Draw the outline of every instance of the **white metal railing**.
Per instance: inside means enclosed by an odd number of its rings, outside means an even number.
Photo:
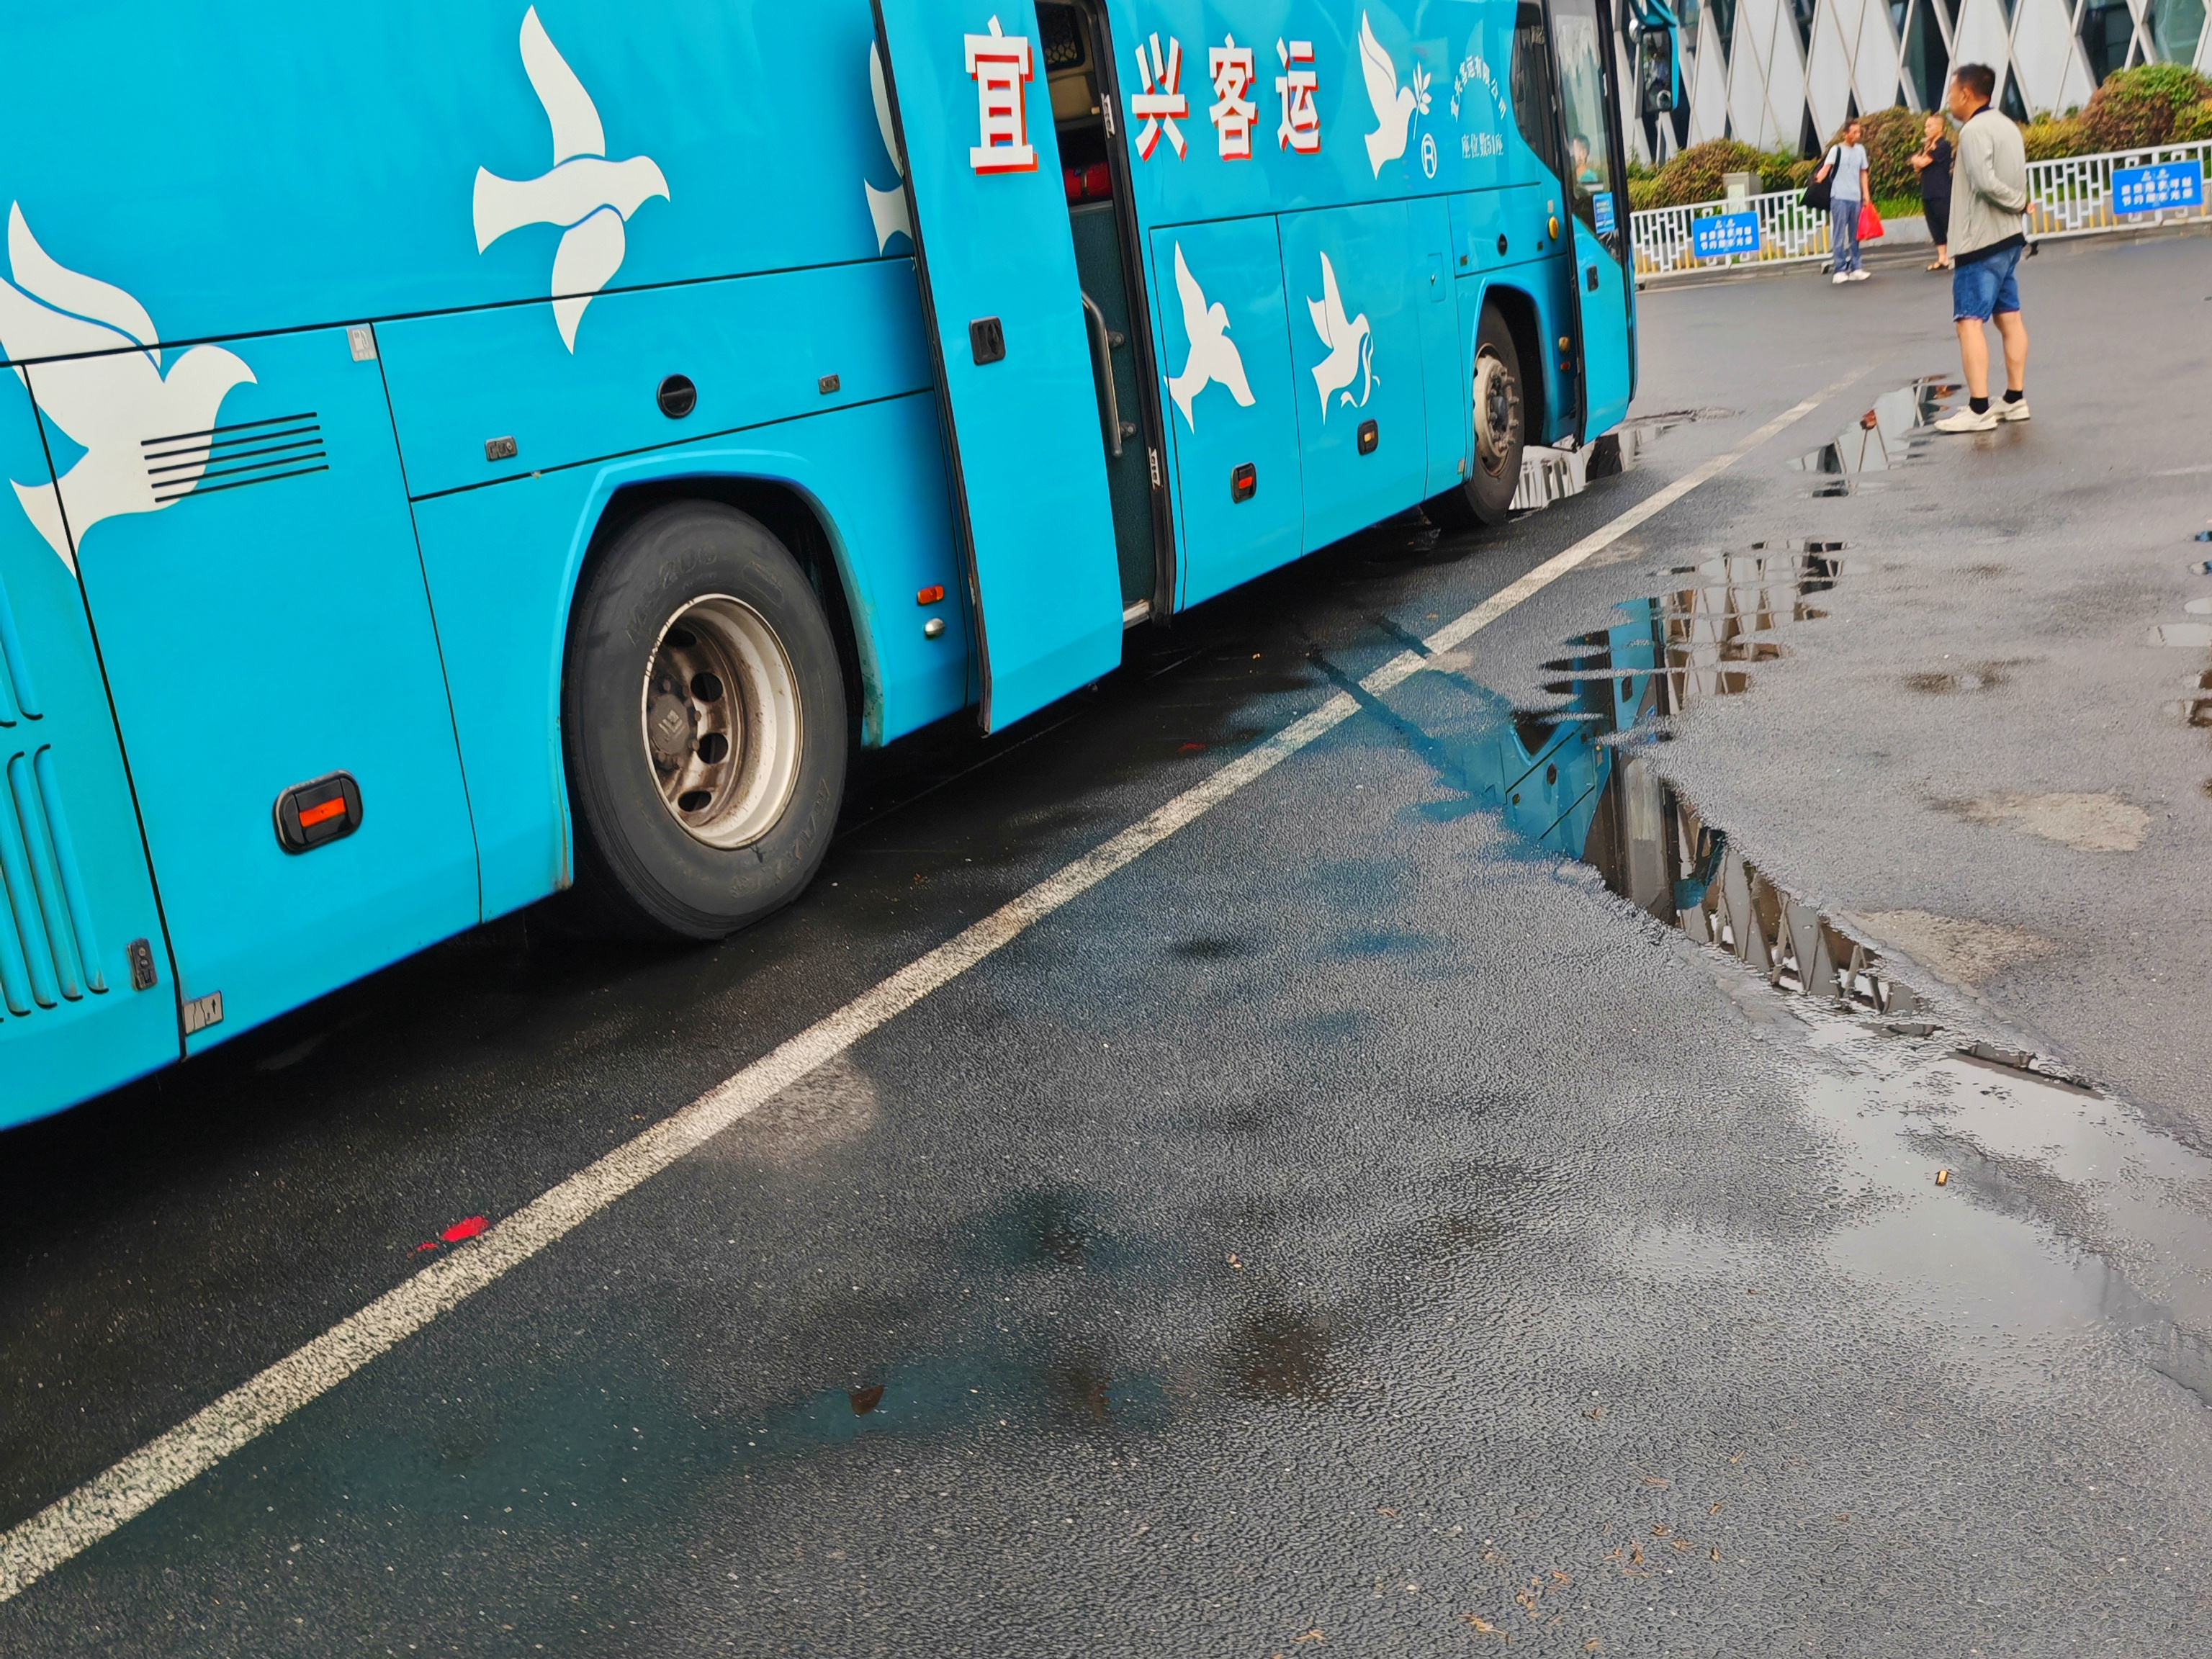
[[[1646,276],[1714,266],[1825,258],[1829,252],[1829,216],[1826,210],[1805,208],[1800,190],[1787,190],[1750,196],[1741,204],[1720,201],[1638,211],[1632,214],[1631,237],[1637,275]],[[1758,215],[1760,235],[1758,251],[1722,258],[1698,258],[1693,252],[1692,228],[1694,222],[1723,211],[1749,211]]]
[[[2196,160],[2206,173],[2212,174],[2212,139],[2189,143],[2033,162],[2028,164],[2029,233],[2039,237],[2063,236],[2209,217],[2205,207],[2171,209],[2154,214],[2118,215],[2112,210],[2111,177],[2115,167]]]
[[[1720,200],[1632,213],[1631,236],[1638,276],[1651,276],[1708,267],[1820,259],[1829,255],[1828,214],[1804,208],[1798,190],[1753,195],[1740,205]],[[2114,210],[2111,179],[2115,168],[2193,160],[2212,175],[2212,139],[2187,143],[2028,163],[2027,232],[2037,238],[2063,237],[2212,217],[2205,206],[2122,216]],[[1693,252],[1693,222],[1724,211],[1754,211],[1759,218],[1760,240],[1758,252],[1699,259]]]

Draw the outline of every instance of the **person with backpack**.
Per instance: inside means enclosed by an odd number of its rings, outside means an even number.
[[[1858,227],[1869,167],[1862,122],[1855,118],[1850,120],[1838,142],[1832,146],[1814,181],[1828,181],[1829,205],[1832,223],[1832,283],[1840,284],[1868,278],[1860,253]]]
[[[1970,404],[1935,423],[1938,430],[1954,434],[1991,430],[2000,422],[2030,419],[2024,386],[2029,340],[2021,315],[2015,272],[2027,245],[2022,216],[2028,201],[2024,141],[2018,126],[1991,106],[1996,76],[1987,65],[1964,63],[1954,70],[1947,104],[1961,125],[1956,146],[1951,251],[1954,270],[1954,310]],[[2002,405],[1993,408],[1989,395],[1989,348],[1984,326],[1994,319],[2001,338],[2008,386]]]

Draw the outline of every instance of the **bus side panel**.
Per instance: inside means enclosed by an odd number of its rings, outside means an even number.
[[[1188,607],[1299,556],[1304,509],[1294,384],[1276,221],[1263,217],[1157,229],[1150,239],[1156,361],[1165,380],[1164,410],[1178,501],[1180,607]],[[1240,501],[1232,489],[1232,474],[1245,465],[1255,469],[1254,489]]]
[[[65,546],[51,546],[16,505],[18,493],[52,486],[28,399],[14,375],[0,373],[0,464],[17,489],[0,495],[0,1127],[46,1114],[177,1059],[179,1048],[173,975],[100,671]],[[133,941],[144,941],[154,983],[137,990],[130,958]]]
[[[550,305],[516,307],[397,320],[377,328],[410,492],[419,497],[701,437],[930,387],[930,374],[913,263],[902,258],[601,296],[591,310],[592,330],[565,348]],[[661,405],[660,387],[673,374],[691,380],[696,404]]]
[[[787,483],[811,502],[829,529],[852,612],[864,690],[862,741],[877,745],[969,705],[969,649],[933,401],[920,394],[872,403],[594,467],[575,467],[416,502],[416,522],[441,635],[478,836],[487,919],[543,897],[569,880],[569,825],[560,731],[560,686],[569,606],[594,527],[617,489],[667,478],[696,478],[708,496],[729,477]],[[915,595],[935,586],[952,597],[923,608]],[[945,635],[932,641],[922,630],[933,617],[946,623]]]
[[[233,341],[169,356],[157,397],[153,367],[142,354],[39,364],[29,370],[32,392],[49,417],[76,416],[118,375],[143,402],[118,402],[118,425],[94,432],[109,471],[61,484],[178,967],[188,1050],[197,1051],[464,928],[477,917],[477,870],[447,690],[400,474],[383,382],[368,340],[339,329]],[[305,851],[288,851],[279,824],[280,797],[342,770],[356,781],[360,812],[319,817]],[[122,446],[150,481],[135,500],[112,482]]]
[[[1383,203],[1281,216],[1279,223],[1285,289],[1290,297],[1294,392],[1304,482],[1304,548],[1311,551],[1414,504],[1425,494],[1427,444],[1419,289],[1427,272],[1408,260],[1409,224],[1404,203]],[[1372,443],[1364,452],[1360,434],[1373,422]]]
[[[1471,371],[1461,353],[1457,314],[1458,285],[1451,272],[1449,251],[1453,240],[1446,202],[1434,198],[1417,198],[1408,203],[1411,237],[1407,250],[1420,282],[1417,312],[1424,375],[1427,440],[1424,497],[1455,488],[1462,479],[1472,447]]]
[[[896,191],[899,179],[874,118],[867,60],[873,29],[867,0],[734,5],[728,0],[385,0],[362,8],[303,7],[287,0],[196,0],[187,6],[80,0],[66,6],[0,6],[0,55],[10,78],[0,110],[0,206],[18,202],[31,232],[60,264],[120,285],[143,302],[168,340],[198,338],[549,297],[556,287],[603,290],[878,257],[884,245],[869,191]],[[525,64],[544,42],[586,101],[562,103],[565,153]],[[576,338],[590,337],[599,302],[585,306]]]

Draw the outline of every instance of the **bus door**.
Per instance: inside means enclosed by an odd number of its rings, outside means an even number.
[[[1100,428],[1112,503],[1125,623],[1132,625],[1174,608],[1174,530],[1161,457],[1165,453],[1149,318],[1144,295],[1140,238],[1132,205],[1127,149],[1113,112],[1121,106],[1109,21],[1094,0],[1037,0],[1036,8],[1085,319],[1090,326]]]
[[[1572,220],[1573,285],[1579,313],[1583,412],[1581,437],[1587,441],[1620,424],[1632,398],[1634,381],[1633,283],[1628,270],[1628,206],[1610,21],[1604,0],[1551,0],[1551,33],[1565,146],[1563,175]]]
[[[1124,614],[1114,518],[1103,448],[1092,334],[1071,233],[1040,30],[1033,0],[874,0],[895,137],[901,153],[951,473],[953,505],[974,610],[983,727],[995,731],[1119,665]]]
[[[480,914],[475,847],[452,717],[373,330],[360,325],[33,364],[27,371],[61,478],[58,499],[101,654],[175,961],[186,1052],[197,1051],[474,924]],[[143,311],[116,302],[118,320],[146,328]]]
[[[94,643],[54,501],[52,476],[30,403],[15,375],[0,372],[0,464],[15,489],[0,492],[0,1127],[52,1111],[178,1058],[179,1036],[173,973]]]

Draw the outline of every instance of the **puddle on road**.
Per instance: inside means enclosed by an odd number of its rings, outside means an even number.
[[[1614,627],[1578,636],[1544,689],[1570,700],[1565,708],[1509,714],[1462,754],[1462,778],[1527,842],[1592,866],[1612,892],[1702,945],[1726,952],[1787,995],[1819,1067],[1805,1097],[1814,1121],[1843,1152],[1850,1194],[1829,1200],[1838,1212],[1825,1252],[1838,1268],[1899,1291],[1977,1380],[1997,1387],[2034,1386],[2095,1327],[2112,1332],[2134,1357],[2212,1405],[2212,1224],[2203,1207],[2212,1164],[2136,1123],[2124,1109],[2036,1055],[1966,1038],[1944,1039],[1935,1010],[1861,937],[1771,880],[1662,778],[1655,761],[1666,720],[1698,697],[1747,690],[1744,665],[1780,654],[1772,630],[1824,614],[1808,601],[1843,576],[1840,544],[1809,544],[1800,553],[1729,556],[1667,573],[1699,581],[1619,606]]]
[[[1817,496],[1839,496],[1882,481],[1868,478],[1868,474],[1895,471],[1917,459],[1935,436],[1930,428],[1947,400],[1956,396],[1962,386],[1939,376],[1927,376],[1879,396],[1853,426],[1838,434],[1831,441],[1788,463],[1794,471],[1821,475],[1826,479],[1811,492]]]
[[[1738,695],[1750,688],[1747,665],[1779,658],[1785,649],[1771,635],[1785,623],[1818,621],[1827,613],[1812,599],[1832,590],[1844,571],[1840,542],[1809,542],[1791,554],[1759,547],[1668,572],[1691,580],[1664,593],[1620,605],[1616,625],[1574,638],[1574,654],[1547,662],[1544,690],[1570,700],[1565,708],[1516,713],[1465,752],[1462,771],[1471,788],[1525,840],[1594,866],[1612,890],[1662,921],[1750,965],[1776,988],[1906,1021],[1920,1011],[1920,999],[1884,966],[1878,953],[1768,878],[1662,780],[1648,749],[1664,736],[1663,722],[1703,696]]]

